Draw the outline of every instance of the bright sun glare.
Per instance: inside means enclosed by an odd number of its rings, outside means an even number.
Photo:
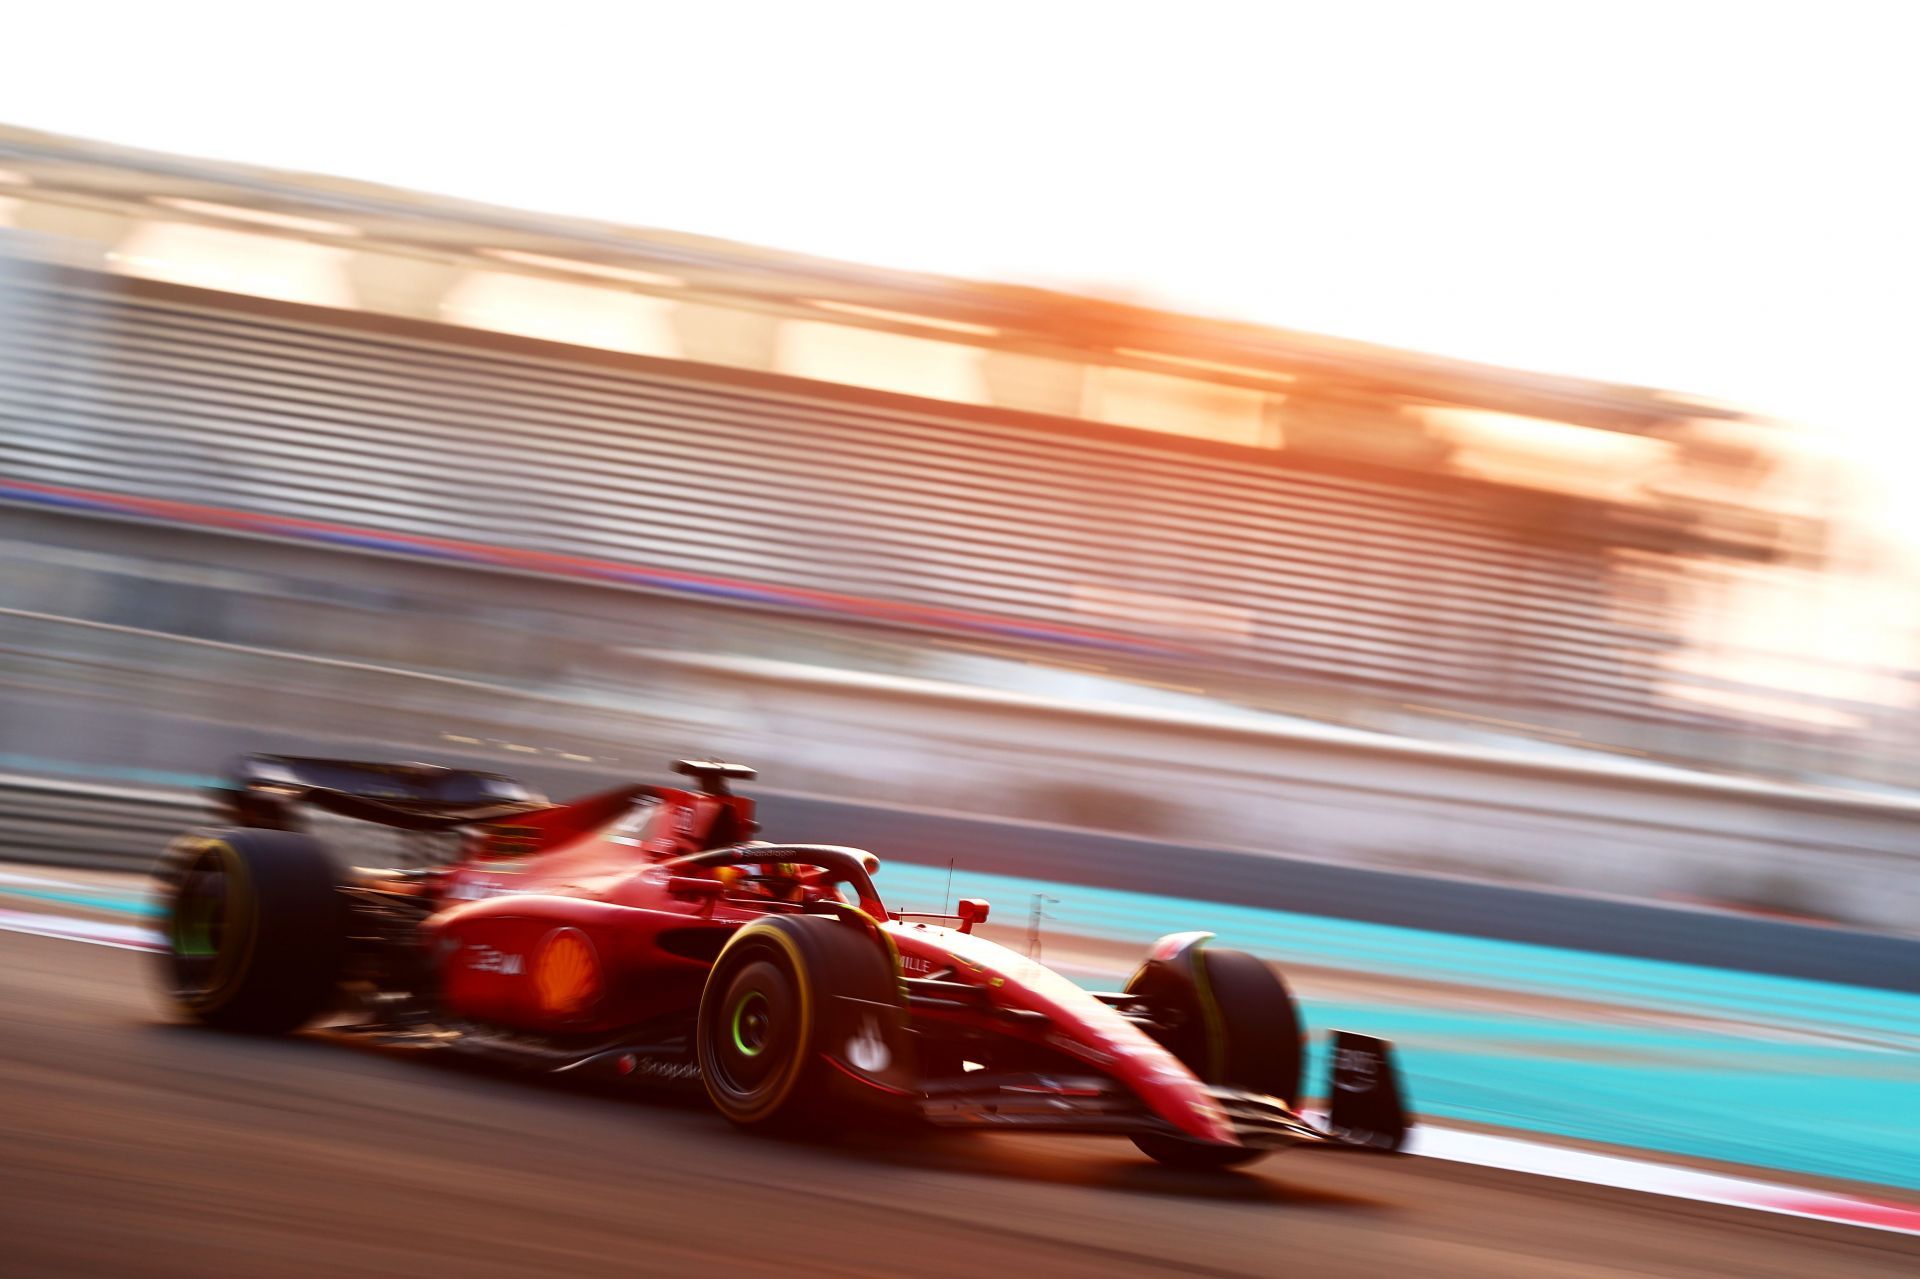
[[[0,120],[139,145],[342,174],[505,203],[699,232],[905,268],[1114,291],[1173,306],[1518,366],[1670,387],[1739,402],[1905,457],[1910,411],[1902,369],[1915,337],[1920,187],[1909,177],[1920,91],[1905,65],[1916,21],[1906,4],[1724,4],[966,5],[376,5],[349,1],[295,27],[240,3],[38,6],[14,19]]]

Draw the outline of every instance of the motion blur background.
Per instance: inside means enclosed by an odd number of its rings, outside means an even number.
[[[581,35],[512,53],[499,34],[350,6],[296,49],[217,4],[166,17],[109,7],[36,18],[49,51],[91,37],[89,78],[27,57],[0,95],[0,140],[0,629],[9,673],[0,757],[15,773],[183,785],[240,749],[275,746],[502,761],[564,792],[694,751],[751,758],[777,788],[1388,867],[1748,907],[1908,931],[1920,917],[1909,839],[1920,728],[1905,365],[1884,358],[1911,334],[1912,197],[1870,157],[1909,127],[1865,12],[1844,12],[1809,46],[1782,14],[1631,9],[1548,31],[1520,10],[1485,10],[1463,31],[1418,15],[1202,15],[1163,46],[1139,13],[979,11],[931,52],[879,10],[815,18],[755,10],[738,40],[719,18],[571,11]]]
[[[39,6],[0,18],[0,860],[0,1229],[24,1273],[194,1273],[429,1272],[844,1270],[855,1233],[933,1273],[1015,1264],[1067,1273],[1271,1273],[1277,1212],[1298,1255],[1359,1273],[1911,1273],[1912,1207],[1774,1194],[1770,1206],[1908,1235],[1752,1216],[1467,1169],[1457,1159],[1747,1204],[1752,1195],[1571,1171],[1554,1141],[1920,1192],[1919,519],[1912,378],[1920,263],[1911,16],[1904,5],[1536,4],[462,6],[337,2],[288,19],[233,3]],[[768,835],[873,847],[891,904],[928,910],[952,888],[995,898],[994,933],[1102,986],[1170,928],[1205,928],[1288,967],[1310,1023],[1394,1037],[1435,1158],[1188,1185],[1080,1145],[997,1139],[977,1154],[849,1154],[727,1141],[701,1116],[532,1095],[301,1041],[238,1046],[165,1031],[124,954],[48,936],[150,946],[143,870],[233,755],[257,749],[481,765],[567,797],[712,755],[753,763]],[[744,1232],[718,1207],[746,1187],[760,1214]]]

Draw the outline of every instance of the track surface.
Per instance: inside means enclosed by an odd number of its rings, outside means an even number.
[[[156,1015],[142,955],[8,934],[0,939],[0,1268],[6,1275],[205,1275],[870,1274],[976,1275],[994,1270],[1061,1275],[1207,1274],[1712,1275],[1912,1275],[1920,1265],[1920,1239],[1441,1163],[1294,1152],[1230,1178],[1191,1177],[1155,1168],[1117,1141],[990,1137],[817,1147],[736,1135],[699,1106],[538,1083],[310,1038],[254,1041],[169,1025]]]

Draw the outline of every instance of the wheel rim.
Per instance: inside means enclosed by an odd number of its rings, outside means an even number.
[[[731,1021],[731,1035],[735,1052],[746,1058],[758,1057],[765,1051],[770,1034],[771,1021],[765,993],[757,990],[751,990],[736,1001]]]
[[[181,877],[172,900],[168,930],[175,996],[191,1005],[203,1004],[218,995],[229,983],[246,940],[250,917],[247,898],[235,866],[223,849],[214,846],[198,853]]]
[[[715,1024],[708,1036],[708,1082],[718,1101],[735,1113],[749,1113],[776,1102],[796,1067],[802,1030],[799,1003],[790,977],[774,963],[760,959],[743,966],[727,984]]]

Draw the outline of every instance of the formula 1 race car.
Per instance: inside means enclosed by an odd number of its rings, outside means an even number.
[[[336,1029],[394,1044],[482,1054],[538,1068],[701,1086],[721,1114],[739,1126],[777,1128],[866,1121],[889,1112],[941,1127],[1126,1134],[1151,1157],[1183,1167],[1224,1168],[1294,1143],[1388,1152],[1401,1147],[1408,1125],[1389,1044],[1360,1035],[1336,1034],[1325,1124],[1296,1109],[1304,1043],[1295,1003],[1279,975],[1253,956],[1208,946],[1205,932],[1163,937],[1121,992],[1093,992],[973,932],[988,903],[963,898],[952,916],[889,911],[872,883],[877,857],[850,847],[759,842],[753,803],[728,788],[754,770],[714,761],[679,761],[692,789],[635,785],[555,805],[501,775],[435,767],[259,755],[244,758],[230,786],[215,791],[223,828],[186,833],[171,844],[157,870],[165,913],[164,984],[177,1008],[212,1027],[286,1033],[342,1011],[358,1019]],[[371,832],[397,842],[381,868],[362,867],[354,839]]]

